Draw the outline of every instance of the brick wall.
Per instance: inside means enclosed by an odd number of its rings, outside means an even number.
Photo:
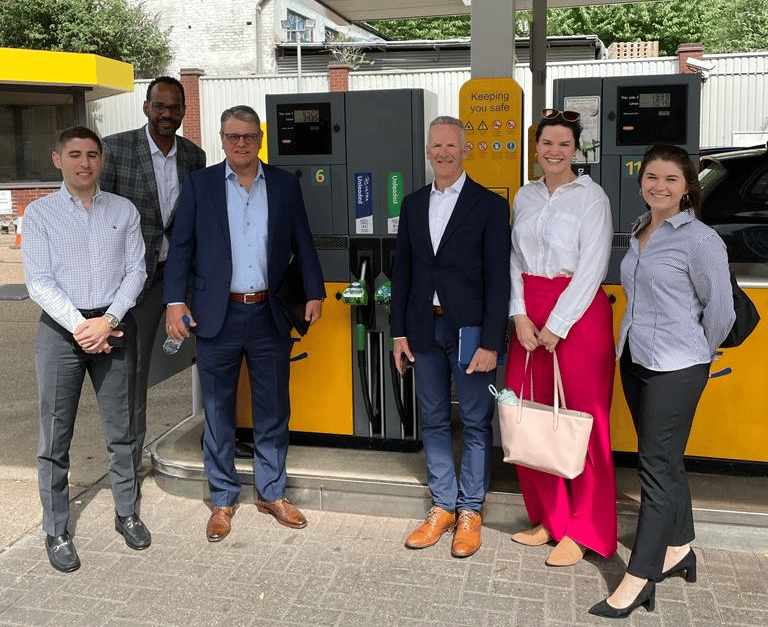
[[[687,63],[688,58],[693,57],[702,60],[704,51],[702,43],[684,43],[679,45],[676,51],[679,62],[679,73],[695,73],[696,71],[688,66]]]
[[[183,123],[183,135],[198,145],[202,145],[200,100],[199,93],[199,79],[204,73],[202,69],[189,68],[180,70],[180,81],[184,87],[186,107]]]
[[[48,195],[60,187],[60,183],[53,183],[48,187],[18,188],[11,190],[12,204],[12,209],[15,214],[18,214],[19,207],[23,205],[25,207],[35,199]]]
[[[346,64],[329,64],[328,68],[329,76],[329,88],[331,92],[345,92],[349,90],[349,80],[350,66]]]

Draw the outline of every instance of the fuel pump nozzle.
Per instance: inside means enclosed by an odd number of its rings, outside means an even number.
[[[374,300],[377,305],[389,311],[391,300],[391,281],[386,281],[379,286],[375,291]]]
[[[341,296],[341,301],[346,304],[354,306],[364,306],[368,304],[368,292],[366,282],[366,277],[368,269],[368,261],[365,259],[361,262],[360,277],[358,281],[354,281],[343,290]]]

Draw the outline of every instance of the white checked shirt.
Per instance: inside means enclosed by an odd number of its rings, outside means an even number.
[[[530,183],[521,188],[515,196],[512,232],[512,251],[510,263],[512,286],[509,316],[526,313],[522,277],[523,273],[552,278],[559,276],[571,276],[572,280],[560,296],[546,323],[546,328],[563,339],[590,305],[607,272],[611,249],[613,232],[609,201],[603,190],[585,174],[570,183],[559,187],[550,195],[543,180]]]
[[[61,325],[72,333],[85,319],[77,309],[94,309],[108,307],[107,312],[121,319],[134,304],[146,278],[144,258],[145,249],[141,233],[139,213],[131,202],[123,197],[97,190],[89,210],[62,185],[58,191],[30,203],[25,212],[22,257],[26,283],[31,298]]]
[[[175,137],[172,147],[167,155],[164,155],[155,143],[150,134],[147,126],[145,124],[145,133],[148,140],[158,194],[158,199],[164,226],[167,227],[174,207],[179,196],[179,177],[177,167],[177,144]],[[158,260],[159,262],[166,261],[169,247],[168,237],[164,234]]]
[[[459,196],[466,180],[466,172],[462,172],[458,179],[451,185],[447,187],[442,192],[437,189],[433,180],[429,203],[429,224],[430,236],[433,248],[433,252],[437,252],[439,245],[456,204]],[[433,296],[433,305],[439,306],[440,304],[437,292]]]

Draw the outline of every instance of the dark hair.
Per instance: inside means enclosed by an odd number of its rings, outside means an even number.
[[[223,111],[220,120],[220,128],[223,129],[225,122],[232,118],[248,122],[253,122],[260,127],[260,120],[258,115],[254,109],[247,105],[237,105]]]
[[[582,126],[578,120],[574,121],[567,120],[560,116],[553,118],[542,118],[538,124],[535,135],[535,141],[538,142],[542,133],[543,128],[549,126],[562,126],[570,129],[573,135],[575,148],[579,148],[580,137],[582,130]]]
[[[185,105],[185,93],[184,88],[180,81],[175,78],[168,76],[161,76],[154,79],[148,86],[146,94],[146,101],[150,102],[152,89],[157,85],[161,83],[177,87],[180,91],[181,95],[181,104],[183,108]]]
[[[671,162],[677,165],[683,173],[688,190],[680,200],[680,211],[688,211],[698,218],[701,214],[702,194],[698,176],[698,169],[693,162],[689,154],[683,149],[674,145],[658,144],[650,146],[646,151],[639,170],[638,180],[641,184],[645,170],[649,163],[658,160]]]
[[[97,144],[99,152],[103,152],[102,142],[98,135],[92,130],[84,126],[73,126],[62,131],[57,135],[55,145],[55,151],[60,154],[66,143],[73,139],[88,139],[92,140]]]

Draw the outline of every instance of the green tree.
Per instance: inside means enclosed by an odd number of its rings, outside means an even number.
[[[707,3],[703,14],[704,32],[702,38],[706,52],[718,52],[722,53],[764,50],[768,49],[768,0],[715,0]]]
[[[548,9],[547,32],[551,35],[579,35],[596,34],[607,46],[615,42],[640,41],[659,41],[659,53],[663,56],[674,55],[678,45],[682,43],[702,41],[702,19],[703,7],[712,2],[705,0],[674,0],[667,2],[653,2],[558,9]]]
[[[146,12],[143,2],[131,5],[125,0],[0,0],[0,46],[20,48],[97,54],[109,58],[134,64],[134,75],[138,78],[148,78],[162,73],[172,58],[170,50],[168,33],[160,30],[154,17]]]
[[[371,22],[371,25],[385,36],[397,41],[420,39],[440,40],[471,36],[471,24],[469,15],[459,15],[428,18],[393,19]],[[516,17],[516,35],[523,35],[527,34],[526,30],[529,19],[526,12],[517,12]]]

